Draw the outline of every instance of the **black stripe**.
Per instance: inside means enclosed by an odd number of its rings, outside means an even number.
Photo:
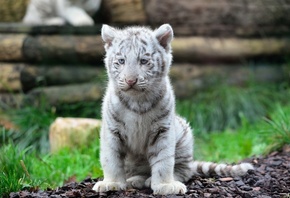
[[[160,171],[162,170],[158,170],[159,177],[162,178],[163,176],[162,172]]]
[[[149,152],[147,155],[148,162],[149,161],[153,160],[151,159],[154,158],[158,156],[158,153],[156,152]]]
[[[218,164],[212,163],[209,167],[208,173],[206,173],[210,176],[218,175],[217,174],[216,172],[215,169],[217,165]]]
[[[153,164],[150,164],[151,168],[152,167],[157,164],[163,161],[172,157],[174,157],[174,155],[170,155],[172,156],[168,156],[157,161]]]
[[[126,151],[124,149],[124,145],[122,145],[119,138],[117,136],[114,142],[116,143],[114,144],[112,144],[108,145],[110,149],[114,151],[117,155],[118,158],[123,159],[126,157]],[[110,128],[109,131],[111,131]]]
[[[141,43],[145,45],[147,48],[148,44],[145,40],[141,39],[140,38]]]
[[[118,48],[119,47],[120,49],[121,45],[124,45],[122,44],[126,41],[124,40],[122,40],[119,44]]]
[[[203,170],[202,172],[202,168],[203,164],[201,163],[200,162],[197,166],[197,171],[200,175],[204,175]]]
[[[149,71],[154,67],[154,64],[150,64],[148,68],[148,72]],[[152,70],[152,74],[155,74],[153,72]]]
[[[152,120],[151,124],[153,124],[160,121],[161,120],[168,116],[171,111],[171,108],[167,109],[166,110],[162,112],[163,113],[159,115],[154,119]]]
[[[150,110],[155,107],[156,107],[159,102],[163,99],[167,90],[166,91],[166,87],[165,85],[163,90],[162,88],[160,89],[158,94],[155,94],[158,96],[155,97],[149,110]]]
[[[127,99],[126,101],[121,92],[121,91],[118,91],[116,92],[118,97],[120,101],[127,109],[131,110],[130,105],[129,107],[129,102]]]
[[[220,169],[221,175],[219,176],[226,176],[227,175],[225,169],[223,168]]]
[[[124,48],[124,46],[122,46],[121,48],[120,46],[119,53],[121,53],[121,55]]]
[[[132,108],[130,105],[129,100],[124,97],[121,92],[122,91],[118,91],[116,92],[119,99],[124,106],[131,111],[135,112],[137,114],[141,115],[148,112],[157,106],[158,103],[163,99],[165,95],[166,89],[160,89],[158,94],[155,94],[155,98],[152,98],[154,99],[150,101],[151,102],[151,106],[147,107],[144,107],[142,106],[143,102],[139,104],[138,102],[138,108]],[[146,101],[146,102],[150,102],[148,101]],[[148,94],[150,94],[149,92]]]
[[[125,122],[124,122],[118,118],[119,117],[112,112],[109,112],[112,117],[113,118],[115,122],[120,123],[125,129]]]
[[[175,164],[175,169],[181,170],[185,170],[190,169],[188,165],[184,163],[179,163]]]
[[[159,73],[161,73],[160,68],[161,68],[161,64],[162,64],[159,57],[158,58],[157,56],[156,61],[158,65],[157,64],[158,67],[157,68]]]
[[[178,181],[183,182],[188,182],[186,181],[190,178],[189,173],[190,170],[188,170],[188,173],[186,170],[182,169],[176,169],[175,168],[174,173],[178,178],[179,176]]]
[[[148,152],[147,154],[147,158],[149,162],[154,158],[158,157],[159,153],[165,149],[167,149],[167,144],[166,146],[162,148],[155,152],[155,151]]]
[[[181,156],[175,157],[176,162],[177,161],[181,161],[177,163],[189,163],[193,161],[193,158],[191,154],[185,156]]]
[[[181,145],[183,141],[187,136],[188,132],[188,130],[186,130],[190,127],[188,127],[182,131],[183,133],[180,139],[177,141],[176,146],[176,147],[180,147],[177,145]]]
[[[187,178],[191,176],[189,175],[188,174],[188,173],[191,169],[190,168],[187,164],[181,163],[177,163],[174,168],[175,174],[179,174],[177,175],[182,176],[185,178]]]
[[[231,165],[227,165],[227,167],[225,169],[226,176],[231,176],[232,166]]]
[[[120,123],[125,129],[126,124],[125,126],[125,122],[120,119],[119,120],[119,115],[113,110],[111,106],[112,106],[111,102],[110,100],[108,106],[107,104],[108,110],[108,111],[111,116],[114,120],[115,122]]]
[[[161,65],[159,65],[159,69],[161,69],[161,72],[160,72],[162,76],[164,73],[166,65],[163,54],[162,53],[159,49],[158,52],[160,54],[161,58]]]
[[[118,138],[121,144],[124,145],[126,137],[123,137],[118,129],[115,129],[109,128],[109,130],[114,136]]]
[[[165,134],[167,134],[167,133],[169,129],[168,127],[160,127],[157,131],[156,133],[155,131],[156,134],[153,138],[150,144],[152,147],[157,141],[161,141],[159,140],[166,137]]]
[[[179,150],[183,145],[182,143],[186,140],[187,140],[188,133],[191,131],[189,129],[191,128],[187,125],[184,125],[183,122],[180,121],[180,118],[178,118],[179,123],[182,125],[183,129],[182,133],[183,133],[179,140],[177,141],[176,146],[176,150]]]
[[[161,73],[163,74],[165,70],[166,64],[164,60],[162,60],[161,69]]]

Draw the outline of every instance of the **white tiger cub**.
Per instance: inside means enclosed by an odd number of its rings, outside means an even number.
[[[94,20],[90,17],[98,10],[100,6],[101,0],[31,0],[27,8],[26,13],[23,19],[23,23],[33,25],[64,25],[66,22],[74,26],[94,25]]]
[[[154,194],[184,194],[187,190],[183,182],[187,181],[194,175],[203,175],[240,176],[245,174],[249,169],[253,169],[252,164],[244,163],[237,165],[228,165],[193,161],[193,138],[191,129],[184,119],[175,114],[175,97],[169,79],[168,74],[172,59],[171,50],[171,42],[173,38],[173,31],[170,25],[165,24],[154,31],[144,27],[130,27],[123,30],[116,29],[104,24],[102,28],[102,37],[105,43],[106,56],[105,63],[109,79],[107,90],[103,102],[102,116],[103,120],[101,131],[101,145],[100,158],[104,174],[104,180],[97,182],[92,189],[98,192],[114,190],[123,190],[129,187],[142,188],[146,186],[152,188]]]

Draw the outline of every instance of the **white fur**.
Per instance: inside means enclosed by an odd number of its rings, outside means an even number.
[[[202,167],[202,171],[205,175],[206,174],[209,172],[210,166],[212,163],[210,162],[205,162]]]
[[[95,23],[91,17],[100,7],[101,0],[81,0],[83,1],[77,0],[31,0],[27,8],[26,14],[23,19],[23,23],[33,25],[63,25],[67,22],[72,25],[77,26],[92,25]]]

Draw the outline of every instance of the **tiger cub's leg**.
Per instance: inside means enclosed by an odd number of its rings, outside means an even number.
[[[192,130],[191,129],[188,123],[182,118],[178,116],[177,115],[175,121],[176,131],[175,162],[174,170],[174,174],[175,180],[182,182],[187,182],[192,176],[193,175],[191,165],[192,167],[193,159],[193,147],[194,143]]]
[[[182,183],[174,179],[174,166],[175,148],[174,150],[175,142],[175,138],[174,136],[175,132],[173,126],[172,128],[168,128],[159,133],[158,132],[154,133],[155,137],[150,139],[149,145],[152,145],[148,149],[148,157],[149,163],[151,167],[151,187],[154,194],[160,194],[164,195],[169,194],[183,194],[187,191],[186,186]]]

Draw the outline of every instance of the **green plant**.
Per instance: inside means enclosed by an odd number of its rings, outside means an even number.
[[[79,149],[71,149],[65,148],[56,153],[52,154],[48,154],[38,158],[38,162],[33,164],[33,175],[39,179],[48,183],[53,187],[56,187],[61,185],[67,180],[72,177],[75,177],[78,182],[88,176],[98,177],[96,176],[102,176],[102,172],[101,167],[99,160],[99,141],[97,140],[92,143],[88,145],[83,145],[83,147]]]
[[[281,149],[285,144],[290,144],[290,105],[286,106],[277,105],[275,109],[276,109],[274,113],[264,119],[265,123],[266,123],[264,127],[261,131],[261,133],[266,142],[267,142],[268,146],[265,152],[268,153],[272,151]]]
[[[249,122],[253,123],[267,114],[267,112],[273,109],[274,101],[280,100],[281,96],[285,92],[284,90],[280,91],[276,86],[267,86],[253,85],[246,87],[237,87],[224,85],[220,85],[200,93],[191,99],[188,99],[184,101],[177,100],[177,112],[181,115],[187,118],[195,130],[195,134],[202,133],[207,133],[213,131],[222,131],[228,128],[235,129],[239,127],[241,123],[241,119],[239,115],[242,114]]]
[[[0,197],[6,197],[11,192],[17,191],[25,187],[37,186],[41,183],[39,181],[32,178],[26,167],[31,167],[32,163],[32,159],[25,155],[30,148],[23,150],[20,149],[11,143],[1,147],[0,150]]]
[[[265,117],[254,123],[250,123],[242,114],[241,117],[242,123],[240,127],[235,130],[228,129],[218,133],[202,134],[198,134],[196,138],[195,148],[196,152],[196,159],[201,160],[221,162],[219,161],[236,162],[242,159],[250,157],[254,155],[262,155],[267,154],[272,151],[280,150],[283,146],[290,143],[290,104],[282,106],[279,103],[274,110]]]
[[[43,107],[26,106],[20,109],[15,110],[11,112],[12,117],[15,124],[20,129],[8,134],[11,139],[17,144],[19,148],[24,149],[30,146],[32,151],[36,150],[41,153],[45,153],[49,150],[48,133],[50,125],[56,117],[55,113],[52,108],[50,109]]]

